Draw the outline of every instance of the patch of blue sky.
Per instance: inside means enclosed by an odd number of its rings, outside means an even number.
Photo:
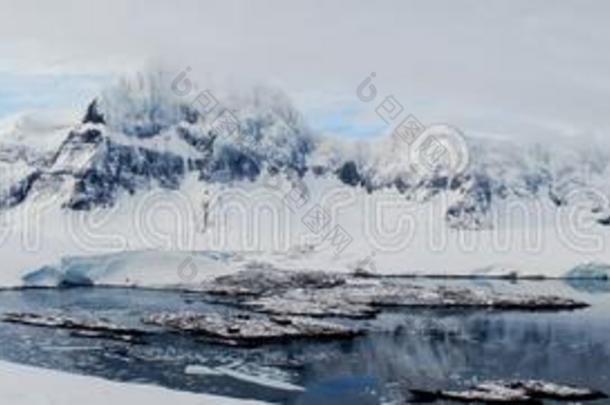
[[[343,138],[360,139],[368,139],[381,136],[387,131],[387,124],[377,117],[366,117],[365,111],[354,106],[350,106],[338,109],[334,108],[314,109],[309,109],[304,112],[304,116],[311,127],[314,131],[333,136],[338,136]]]
[[[84,111],[88,102],[98,94],[100,89],[111,77],[98,75],[50,74],[22,74],[10,72],[0,72],[0,117],[6,116],[26,110],[47,109],[80,109]]]

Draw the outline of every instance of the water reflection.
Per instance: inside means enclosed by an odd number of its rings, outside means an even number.
[[[431,388],[460,387],[480,380],[492,378],[540,378],[565,383],[582,384],[609,392],[610,336],[610,295],[605,287],[595,286],[593,290],[559,282],[508,283],[501,281],[487,282],[477,286],[499,292],[551,292],[589,301],[593,307],[582,311],[556,313],[406,310],[385,313],[370,324],[373,332],[352,342],[298,343],[241,349],[208,344],[183,336],[161,334],[152,338],[144,345],[131,346],[123,343],[73,337],[66,331],[5,324],[0,324],[0,357],[29,364],[100,376],[114,380],[153,383],[179,389],[251,398],[290,404],[351,404],[404,403],[409,388]],[[141,315],[162,310],[220,310],[188,295],[173,292],[92,288],[94,289],[0,291],[0,305],[4,311],[47,311],[53,309],[103,317],[123,323],[137,324]],[[307,392],[295,394],[221,376],[186,376],[183,369],[190,364],[230,367],[246,374],[262,376],[271,380],[282,380],[305,386]],[[436,282],[454,285],[468,282]]]
[[[605,294],[610,293],[610,280],[581,279],[576,278],[574,279],[566,279],[566,283],[575,290],[590,293],[603,293]]]

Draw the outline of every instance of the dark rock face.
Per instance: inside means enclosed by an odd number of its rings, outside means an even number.
[[[186,127],[181,126],[177,128],[177,132],[178,136],[188,144],[201,153],[205,156],[209,155],[212,150],[213,144],[217,136],[211,133],[205,135],[204,137],[199,134],[196,135]]]
[[[100,158],[89,167],[75,175],[77,180],[71,197],[66,206],[76,210],[89,209],[95,206],[103,206],[112,205],[119,191],[124,190],[132,194],[142,185],[150,185],[154,180],[160,187],[173,189],[178,188],[185,171],[184,162],[181,157],[168,152],[159,152],[142,148],[137,148],[105,142]]]
[[[260,173],[261,169],[257,160],[251,156],[237,149],[229,147],[225,147],[217,159],[213,161],[209,169],[207,177],[212,180],[216,178],[229,180],[238,179],[248,179],[252,181],[256,179]],[[222,176],[217,176],[219,174]]]
[[[610,226],[610,215],[609,217],[603,218],[598,220],[597,222],[602,225],[606,226]]]
[[[8,193],[4,198],[0,198],[0,208],[9,208],[17,205],[24,201],[28,194],[34,183],[41,175],[40,171],[36,171],[26,176],[26,177],[10,187]]]
[[[84,123],[101,124],[105,124],[105,120],[103,114],[99,110],[98,103],[97,99],[94,99],[87,108],[86,114],[83,118],[82,122]]]
[[[74,185],[63,207],[79,210],[87,210],[96,206],[110,206],[114,203],[120,192],[125,191],[133,195],[136,190],[155,186],[171,189],[178,188],[187,169],[186,163],[182,157],[176,154],[137,146],[120,144],[113,141],[103,133],[103,127],[99,129],[86,127],[82,131],[71,131],[47,167],[33,172],[9,188],[7,194],[0,199],[0,208],[12,207],[23,202],[34,187],[46,189],[61,187],[68,179],[74,179]]]
[[[362,183],[362,179],[358,171],[356,164],[352,160],[345,163],[338,169],[337,174],[338,178],[344,183],[351,186],[356,186]]]
[[[493,194],[491,181],[485,176],[478,176],[470,176],[458,184],[453,184],[450,186],[459,192],[464,196],[460,200],[449,207],[446,213],[446,219],[449,225],[455,228],[464,229],[478,229],[485,228],[488,224],[488,214],[491,207]]]
[[[91,144],[99,144],[103,139],[101,131],[96,129],[89,129],[81,132],[75,131],[70,133],[64,145],[64,146],[69,144],[76,145],[80,143]]]

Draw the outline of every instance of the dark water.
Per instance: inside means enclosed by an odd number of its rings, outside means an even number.
[[[419,283],[473,286],[504,292],[550,293],[569,296],[589,302],[592,308],[570,312],[518,312],[402,310],[384,314],[368,324],[374,331],[351,342],[297,342],[287,345],[272,345],[256,348],[229,348],[178,335],[160,334],[146,338],[146,344],[136,345],[91,338],[73,337],[69,331],[0,323],[0,357],[16,362],[104,377],[113,380],[155,384],[177,389],[264,400],[289,404],[369,404],[408,403],[408,389],[458,387],[489,378],[541,378],[563,383],[580,384],[610,392],[610,291],[606,282],[582,282],[538,281],[518,282],[427,281]],[[141,326],[138,321],[144,314],[172,310],[230,311],[234,309],[203,303],[194,294],[132,289],[80,288],[67,290],[18,290],[0,291],[0,311],[65,312],[78,316],[103,317],[119,323]],[[197,376],[184,374],[185,366],[194,364],[212,367],[223,366],[244,374],[289,382],[305,387],[305,392],[287,392],[224,376]]]

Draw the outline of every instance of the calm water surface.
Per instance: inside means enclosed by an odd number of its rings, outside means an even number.
[[[531,281],[514,283],[503,281],[428,281],[415,281],[422,284],[476,287],[501,292],[559,294],[583,300],[591,304],[591,308],[569,312],[510,312],[438,310],[399,310],[385,313],[376,320],[367,322],[373,332],[349,342],[297,342],[286,345],[271,345],[255,348],[229,348],[184,336],[160,333],[146,338],[145,344],[134,345],[100,339],[71,336],[69,331],[0,323],[0,358],[26,364],[103,377],[113,380],[155,384],[176,389],[258,399],[287,404],[371,404],[408,403],[408,389],[460,387],[488,378],[541,378],[558,382],[587,385],[610,393],[610,282]],[[102,317],[118,323],[142,327],[139,320],[143,315],[160,311],[195,310],[229,312],[236,309],[204,303],[194,294],[164,291],[100,288],[78,288],[63,290],[48,289],[0,291],[0,311],[62,312],[77,316]],[[285,381],[305,387],[305,392],[288,392],[226,376],[185,375],[185,366],[194,364],[215,367],[220,366],[260,378]]]

